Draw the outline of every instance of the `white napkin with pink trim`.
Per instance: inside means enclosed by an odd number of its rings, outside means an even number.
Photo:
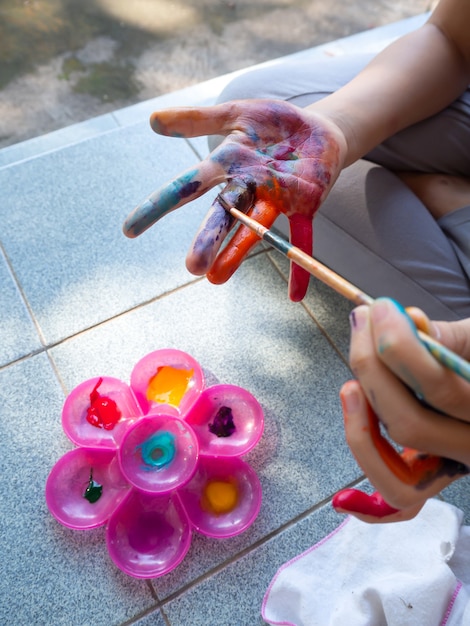
[[[368,524],[349,516],[334,532],[305,552],[282,566],[276,574],[267,591],[262,606],[262,618],[271,626],[470,626],[470,527],[462,526],[463,514],[457,507],[432,498],[414,519],[406,522],[386,524]]]

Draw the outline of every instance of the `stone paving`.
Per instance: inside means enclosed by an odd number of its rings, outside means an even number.
[[[240,69],[425,12],[432,4],[431,0],[359,0],[355,2],[340,0],[221,0],[90,0],[84,4],[71,0],[5,0],[0,7],[0,148],[33,137]]]
[[[303,303],[291,303],[287,297],[287,260],[260,245],[227,284],[216,286],[185,271],[184,255],[208,205],[206,196],[174,212],[135,241],[123,237],[120,225],[130,210],[149,193],[208,154],[206,137],[183,140],[155,135],[148,126],[148,115],[155,107],[211,104],[231,76],[224,75],[118,109],[115,104],[99,116],[0,149],[0,312],[0,476],[0,554],[3,567],[0,582],[0,624],[7,626],[262,626],[262,599],[278,567],[332,533],[345,518],[334,511],[330,500],[342,487],[370,488],[346,445],[338,391],[349,377],[348,358],[350,303],[314,279]],[[257,446],[243,457],[259,478],[263,495],[260,514],[242,534],[226,539],[213,539],[193,530],[188,554],[175,569],[165,575],[140,578],[123,573],[108,554],[106,526],[80,531],[63,526],[49,513],[44,490],[52,467],[75,447],[62,428],[61,415],[66,396],[84,381],[107,375],[128,384],[133,366],[148,353],[167,348],[185,351],[202,366],[207,387],[225,383],[247,389],[259,401],[264,413],[264,432]],[[303,58],[379,49],[404,32],[419,25],[425,17],[417,17],[299,52]],[[470,480],[462,478],[438,496],[462,509],[468,525]],[[89,466],[77,484],[77,500],[83,505],[89,477]],[[151,541],[142,560],[160,554]],[[129,530],[142,529],[137,516]],[[148,538],[158,542],[157,532]]]

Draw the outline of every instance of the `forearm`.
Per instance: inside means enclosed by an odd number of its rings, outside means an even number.
[[[464,91],[469,81],[470,66],[464,45],[459,38],[460,34],[453,31],[455,19],[451,20],[451,29],[437,11],[423,27],[399,39],[384,50],[353,80],[335,93],[310,106],[310,110],[323,114],[338,125],[344,134],[347,144],[346,167],[388,137],[402,129],[442,110]],[[470,11],[465,9],[461,18],[470,17]]]

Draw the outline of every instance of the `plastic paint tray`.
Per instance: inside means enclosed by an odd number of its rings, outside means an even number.
[[[94,378],[80,384],[67,397],[61,414],[64,432],[77,447],[65,454],[52,468],[46,483],[46,501],[52,515],[67,528],[84,530],[106,525],[106,544],[113,562],[124,572],[137,578],[159,577],[173,570],[185,557],[194,531],[212,538],[232,537],[246,530],[257,517],[261,504],[261,486],[255,471],[241,458],[258,443],[264,428],[263,410],[255,398],[243,388],[225,384],[205,388],[203,372],[199,364],[188,354],[174,349],[153,351],[137,363],[132,372],[130,385],[111,377]],[[111,426],[99,417],[113,411]],[[173,379],[178,393],[170,389]],[[165,389],[158,388],[160,378]],[[153,379],[151,393],[147,393]]]

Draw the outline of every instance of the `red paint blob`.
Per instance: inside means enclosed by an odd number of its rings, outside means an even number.
[[[121,413],[117,407],[116,402],[110,398],[99,394],[98,389],[104,380],[101,377],[90,394],[90,407],[87,408],[86,420],[93,426],[107,430],[112,430],[115,426],[121,417]]]
[[[333,498],[332,502],[335,509],[347,512],[372,516],[376,518],[383,518],[398,512],[399,510],[392,507],[386,503],[380,493],[376,492],[370,495],[355,489],[346,489],[337,493]]]

